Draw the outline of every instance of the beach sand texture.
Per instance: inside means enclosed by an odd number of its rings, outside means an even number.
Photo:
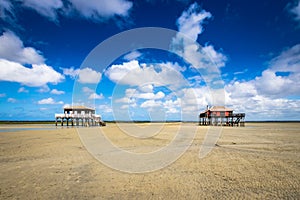
[[[224,127],[216,147],[204,159],[199,159],[199,151],[208,127],[198,127],[197,133],[190,147],[180,158],[170,165],[160,170],[148,173],[135,174],[122,172],[110,168],[102,164],[91,155],[82,144],[75,128],[61,127],[43,130],[28,130],[5,132],[0,132],[0,199],[205,199],[223,199],[227,198],[234,199],[300,199],[300,123],[247,123],[245,127]],[[149,146],[160,148],[167,144],[176,132],[181,123],[167,123],[162,131],[151,138],[142,140],[127,136],[114,123],[110,123],[105,127],[100,127],[109,139],[118,146],[127,150],[148,151]],[[183,126],[198,126],[191,123]],[[147,126],[145,123],[138,126]]]

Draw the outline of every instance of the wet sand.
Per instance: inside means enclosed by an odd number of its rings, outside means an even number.
[[[176,199],[222,199],[226,198],[237,199],[300,199],[300,123],[249,123],[244,127],[224,127],[216,147],[204,159],[199,159],[199,151],[208,127],[198,127],[197,133],[190,147],[180,158],[170,165],[154,172],[137,174],[127,173],[112,169],[102,164],[91,155],[82,144],[75,128],[51,128],[44,130],[15,130],[8,132],[0,132],[0,199]],[[173,137],[181,123],[170,123],[165,126],[159,134],[147,139],[133,138],[123,133],[115,124],[109,124],[105,127],[99,127],[111,141],[121,148],[133,147],[129,150],[135,151],[134,146],[143,152],[148,150],[149,146],[162,147],[168,143]],[[185,124],[185,126],[196,126],[196,124]],[[13,125],[17,129],[21,125]],[[12,129],[12,125],[6,129]],[[4,125],[0,125],[3,129]]]

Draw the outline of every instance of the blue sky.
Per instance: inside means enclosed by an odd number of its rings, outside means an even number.
[[[224,104],[238,112],[246,112],[246,120],[300,120],[300,113],[300,0],[262,0],[258,1],[210,0],[197,1],[181,0],[143,0],[139,1],[119,0],[94,0],[90,1],[72,0],[49,0],[45,1],[35,0],[0,0],[0,103],[1,107],[0,120],[54,120],[54,114],[62,112],[63,107],[69,105],[84,105],[94,107],[104,120],[196,120],[199,113],[209,105]],[[109,58],[109,53],[114,53],[116,48],[91,56],[90,52],[96,47],[111,38],[126,31],[145,27],[159,27],[174,31],[174,37],[170,39],[169,49],[142,48],[129,51],[116,56],[113,62],[106,66],[95,64]],[[140,38],[150,39],[141,32]]]

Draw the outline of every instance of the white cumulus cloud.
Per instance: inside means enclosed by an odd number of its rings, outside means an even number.
[[[138,104],[136,104],[136,99],[135,98],[131,98],[127,96],[125,96],[125,97],[117,99],[114,101],[117,103],[127,104],[134,107]]]
[[[125,0],[91,0],[87,1],[79,0],[65,0],[67,1],[59,0],[21,0],[22,6],[31,9],[35,11],[39,14],[45,17],[51,21],[58,22],[58,16],[65,16],[70,17],[79,16],[85,18],[89,20],[98,21],[102,21],[106,19],[111,18],[115,16],[127,17],[131,8],[132,8],[133,3],[129,1]],[[8,3],[2,3],[4,10],[8,12],[12,10]],[[6,2],[5,0],[0,1]]]
[[[92,70],[94,69],[88,68],[82,68],[84,69],[80,69],[78,73],[78,81],[81,83],[98,83],[101,79],[102,74],[99,72]]]
[[[56,21],[57,17],[57,12],[58,10],[63,8],[63,2],[60,0],[22,0],[23,5],[28,8],[35,10],[36,12],[52,21]]]
[[[50,93],[53,94],[60,95],[65,93],[65,92],[60,90],[54,89],[52,89]]]
[[[137,51],[133,51],[129,53],[124,56],[124,59],[128,61],[135,60],[141,56],[142,55],[139,51],[135,50]]]
[[[82,90],[83,92],[89,94],[89,93],[93,93],[95,91],[88,87],[83,87]]]
[[[24,88],[26,87],[21,87],[18,89],[18,93],[28,93],[29,91]]]
[[[13,7],[12,3],[8,0],[0,0],[0,18],[4,20],[10,20],[13,15],[14,17]]]
[[[254,82],[244,82],[234,81],[234,82],[225,86],[225,90],[230,93],[231,98],[252,98],[258,95],[257,88],[256,90],[255,84],[252,83]]]
[[[280,76],[277,76],[275,72],[271,70],[267,69],[268,70],[263,71],[261,76],[256,78],[254,82],[254,83],[260,94],[264,95],[265,96],[286,96],[292,88],[290,90],[290,86],[291,88],[293,81],[288,78]]]
[[[27,86],[38,87],[44,86],[49,83],[56,84],[60,82],[64,79],[64,76],[54,70],[52,67],[45,64],[33,64],[31,68],[24,67],[24,66],[18,63],[2,59],[0,59],[0,80],[3,81],[17,82]]]
[[[148,100],[142,103],[140,107],[143,108],[148,108],[161,107],[162,106],[162,102],[161,101],[157,101],[150,99],[152,100]]]
[[[9,98],[8,97],[7,102],[12,103],[14,103],[18,101],[14,98]]]
[[[102,112],[108,113],[112,113],[113,111],[111,107],[112,106],[109,106],[105,104],[102,104],[98,106],[98,108],[102,114]]]
[[[213,45],[208,45],[201,47],[197,42],[198,37],[204,31],[203,25],[206,21],[212,17],[211,13],[204,10],[196,3],[194,3],[185,11],[182,14],[177,20],[177,24],[179,32],[173,40],[172,42],[171,49],[173,51],[187,60],[194,68],[207,70],[207,72],[219,72],[219,68],[225,66],[227,58],[223,53],[219,52],[215,49]]]
[[[269,67],[261,73],[262,74],[249,81],[234,81],[226,85],[225,89],[226,93],[226,103],[240,112],[246,112],[248,119],[255,120],[261,119],[264,120],[272,120],[288,118],[289,119],[297,119],[297,116],[300,110],[300,103],[299,99],[289,98],[290,97],[300,96],[300,88],[298,83],[300,79],[300,46],[299,44],[283,51],[269,62]]]
[[[63,104],[63,101],[60,101],[56,102],[53,98],[49,97],[49,98],[42,99],[38,101],[38,104]]]
[[[92,93],[89,97],[88,99],[103,99],[104,98],[103,94]]]
[[[60,68],[63,70],[63,74],[67,76],[69,76],[74,79],[74,77],[75,79],[77,75],[78,76],[80,69],[74,69],[74,67],[70,67],[72,68]]]
[[[276,57],[272,59],[269,63],[270,64],[269,68],[262,72],[262,75],[258,77],[253,81],[259,93],[266,96],[280,97],[284,97],[294,95],[300,95],[300,89],[299,85],[300,75],[300,44],[296,45],[283,51]]]
[[[300,0],[297,1],[299,2],[296,2],[296,5],[290,9],[290,13],[293,15],[295,20],[299,22],[300,22]]]
[[[152,92],[154,87],[153,86],[152,84],[145,84],[147,85],[143,85],[139,86],[139,90],[143,92]]]
[[[45,60],[38,50],[35,49],[31,47],[24,47],[23,42],[13,33],[9,31],[8,32],[4,32],[0,37],[0,58],[15,62],[17,62],[23,64],[40,64],[44,63],[44,59]]]
[[[165,97],[165,94],[162,92],[160,91],[156,93],[149,92],[145,93],[141,93],[133,94],[133,97],[143,99],[161,99]]]
[[[88,67],[86,68],[78,69],[74,69],[74,67],[70,67],[72,68],[60,68],[63,70],[63,74],[67,76],[69,76],[74,79],[77,77],[79,82],[82,83],[98,83],[101,79],[102,75],[101,73],[94,70]]]
[[[225,66],[225,62],[227,61],[227,57],[223,54],[219,52],[216,51],[212,45],[208,45],[203,47],[202,50],[204,53],[203,61],[202,62],[206,69],[207,68],[210,66],[206,65],[205,67],[204,63],[214,64],[217,68]]]
[[[268,95],[259,94],[255,87],[254,82],[247,82],[243,83],[235,83],[231,84],[226,87],[226,104],[237,112],[242,112],[246,113],[246,118],[249,120],[266,120],[291,119],[295,119],[294,120],[298,119],[298,114],[300,111],[300,100],[294,99],[289,99],[277,97],[268,96]],[[242,87],[246,85],[246,88]],[[251,91],[247,91],[248,88]]]
[[[48,85],[44,85],[40,87],[37,91],[40,93],[45,93],[50,91],[50,87],[49,89]]]
[[[127,88],[125,91],[125,97],[114,100],[114,102],[119,104],[115,104],[116,108],[124,109],[135,108],[141,108],[145,109],[149,112],[153,112],[158,114],[159,115],[166,113],[170,114],[179,113],[180,109],[180,102],[181,102],[179,98],[175,98],[175,100],[172,99],[163,92],[162,91],[152,92],[155,87],[148,85],[144,88],[149,88],[147,91],[143,90],[142,91],[140,86],[136,89],[132,88]]]
[[[40,52],[32,47],[24,47],[24,45],[20,38],[13,33],[9,31],[3,33],[0,37],[0,80],[4,81],[17,82],[27,86],[36,87],[42,87],[41,89],[48,88],[47,84],[49,83],[56,84],[64,80],[64,76],[58,72],[54,70],[51,66],[49,66],[44,63],[45,59]],[[18,92],[26,92],[25,89],[20,88]]]
[[[179,32],[183,33],[194,41],[196,41],[199,34],[203,33],[203,28],[202,24],[204,23],[206,19],[208,19],[212,17],[211,13],[207,12],[206,11],[201,9],[199,5],[196,3],[194,3],[185,11],[182,14],[177,20],[177,24]]]
[[[132,61],[128,62],[118,65],[113,65],[105,71],[105,75],[111,80],[116,83],[121,84],[133,86],[139,86],[147,84],[152,84],[156,86],[168,86],[172,88],[177,88],[184,84],[185,81],[183,76],[177,71],[178,67],[175,67],[179,64],[170,62],[166,63],[149,64],[139,64],[139,62],[135,60]]]
[[[172,114],[179,113],[181,109],[181,99],[179,98],[175,100],[165,100],[167,101],[163,102],[163,106],[166,110],[166,112]]]
[[[129,1],[125,0],[91,0],[87,1],[77,0],[69,0],[72,5],[73,5],[74,9],[78,11],[83,17],[90,19],[97,20],[101,20],[101,18],[108,18],[116,16],[114,15],[123,16],[127,16],[129,12],[129,11],[132,7],[133,3]]]

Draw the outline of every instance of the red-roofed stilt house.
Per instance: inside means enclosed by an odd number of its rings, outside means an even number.
[[[244,120],[245,118],[245,113],[233,113],[233,109],[227,108],[224,106],[212,106],[211,108],[207,107],[207,108],[204,112],[200,113],[199,118],[199,125],[212,125],[231,126],[244,126],[245,124]]]

